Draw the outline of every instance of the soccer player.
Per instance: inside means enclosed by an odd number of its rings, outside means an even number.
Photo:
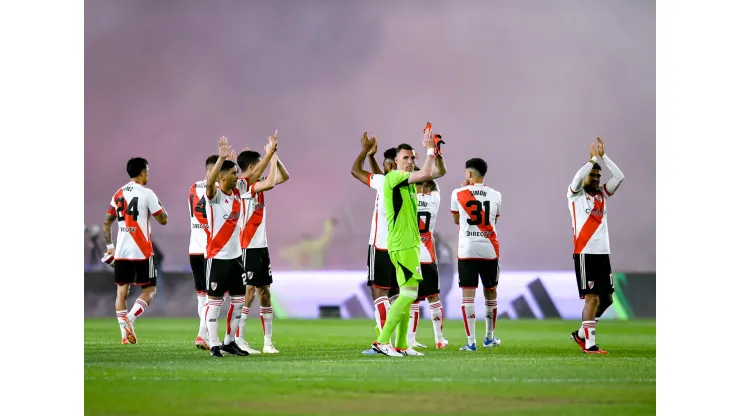
[[[479,281],[483,284],[485,301],[486,333],[483,347],[488,348],[500,345],[500,339],[494,337],[497,314],[497,288],[499,277],[499,245],[496,228],[501,206],[501,193],[484,184],[484,178],[487,172],[487,163],[481,158],[472,158],[465,163],[465,179],[462,187],[454,190],[451,196],[451,210],[454,222],[459,225],[458,242],[458,265],[459,285],[463,293],[462,310],[467,341],[466,345],[460,348],[461,351],[476,351],[476,343],[475,326],[476,320],[474,300]]]
[[[103,226],[104,237],[107,245],[107,255],[114,255],[114,280],[117,286],[117,292],[115,304],[118,323],[121,328],[122,344],[136,344],[137,340],[133,325],[134,321],[143,314],[152,301],[156,291],[156,270],[154,262],[151,234],[150,215],[163,225],[167,224],[168,214],[153,191],[145,187],[149,178],[149,169],[147,160],[136,156],[127,162],[126,169],[131,181],[117,190],[111,200]],[[142,291],[131,310],[127,313],[127,300],[131,284],[142,287]],[[117,244],[112,245],[111,226],[114,221],[118,221]]]
[[[239,165],[246,180],[241,180],[239,185],[244,187],[242,196],[244,205],[244,213],[242,221],[240,238],[243,262],[247,276],[247,293],[246,302],[242,310],[237,337],[237,345],[244,351],[254,351],[244,339],[244,331],[249,310],[256,294],[259,298],[260,310],[260,318],[262,322],[264,341],[262,353],[275,354],[279,353],[272,341],[273,313],[271,302],[270,286],[273,281],[271,269],[271,265],[266,236],[266,216],[265,193],[279,184],[286,182],[289,178],[289,174],[277,155],[278,143],[278,134],[277,129],[273,136],[268,138],[268,142],[265,148],[265,158],[255,151],[248,150],[241,153],[238,158]],[[261,162],[266,163],[262,159],[267,159],[271,164],[269,173],[265,179],[248,182],[250,178],[256,176],[253,171]]]
[[[597,138],[598,144],[595,150],[593,142],[590,147],[590,160],[581,167],[573,178],[567,193],[573,231],[574,247],[573,256],[580,298],[585,300],[582,315],[582,326],[571,334],[571,338],[578,344],[585,353],[594,354],[608,354],[596,345],[596,324],[601,316],[612,303],[612,295],[614,288],[609,256],[610,250],[607,222],[606,199],[614,194],[624,179],[623,173],[609,158],[604,152],[604,145],[601,138]],[[597,162],[599,155],[613,176],[604,186],[600,185],[601,175],[601,167]]]
[[[424,355],[408,345],[408,329],[411,305],[418,297],[418,283],[422,280],[420,258],[420,238],[417,214],[417,200],[415,183],[423,182],[440,177],[446,173],[446,169],[439,145],[435,143],[435,137],[432,133],[431,127],[428,123],[424,133],[423,145],[427,150],[427,157],[420,171],[413,171],[416,157],[413,148],[407,144],[402,144],[397,147],[396,163],[398,170],[391,171],[385,177],[383,194],[388,224],[388,253],[395,267],[399,290],[399,296],[390,309],[386,323],[377,339],[373,344],[373,349],[387,356]],[[390,346],[390,336],[398,326],[395,349]]]
[[[383,172],[373,157],[377,149],[377,139],[373,135],[369,140],[366,131],[361,138],[361,151],[353,164],[351,174],[360,182],[376,190],[374,209],[372,217],[367,259],[368,277],[367,285],[371,288],[371,294],[374,301],[374,312],[376,324],[376,333],[379,334],[386,322],[388,312],[391,306],[388,298],[389,290],[393,289],[397,284],[395,277],[396,272],[388,254],[387,244],[388,228],[383,195],[383,187],[386,174],[396,168],[395,158],[396,148],[391,148],[384,152]],[[369,160],[373,174],[364,170],[363,164],[366,156]],[[369,353],[373,349],[365,351]]]
[[[248,354],[237,347],[236,343],[232,340],[221,345],[218,335],[218,320],[225,292],[229,292],[232,310],[240,311],[244,303],[244,297],[246,290],[246,275],[242,263],[238,227],[242,209],[242,199],[237,186],[237,172],[236,163],[227,159],[233,150],[224,136],[219,139],[219,157],[207,174],[205,191],[206,201],[206,214],[208,222],[208,229],[205,259],[205,273],[208,296],[206,312],[208,339],[211,356],[221,357],[226,353],[243,356]],[[227,334],[234,337],[239,320],[238,315],[227,316]]]
[[[207,341],[207,331],[206,318],[204,313],[207,296],[207,291],[205,277],[205,254],[208,230],[208,222],[206,216],[206,201],[204,197],[206,184],[206,179],[192,183],[189,192],[189,207],[191,223],[189,254],[191,268],[194,280],[194,284],[197,300],[197,307],[200,324],[198,334],[195,340],[195,346],[200,349],[210,350]],[[207,158],[205,163],[206,175],[215,164],[219,155],[212,155]]]
[[[448,341],[444,339],[442,330],[444,321],[443,307],[439,296],[440,292],[440,283],[437,265],[435,242],[432,234],[435,226],[441,199],[436,181],[432,180],[421,183],[416,183],[418,206],[417,211],[419,231],[421,239],[420,259],[422,280],[419,284],[419,297],[411,306],[408,341],[409,346],[417,348],[426,348],[426,346],[417,342],[416,338],[419,316],[419,305],[422,300],[427,299],[429,303],[431,317],[435,338],[436,349],[443,349],[447,347]],[[414,170],[420,170],[417,166]]]

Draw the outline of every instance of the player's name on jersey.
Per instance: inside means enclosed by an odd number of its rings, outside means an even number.
[[[426,201],[420,200],[418,202],[418,207],[422,207],[427,208],[429,205]]]
[[[485,237],[487,238],[493,235],[493,231],[466,231],[466,237]]]
[[[485,190],[473,189],[470,190],[470,191],[473,195],[486,196],[487,196],[487,194]]]

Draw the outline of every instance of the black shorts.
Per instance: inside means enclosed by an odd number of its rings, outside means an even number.
[[[489,260],[487,259],[459,259],[458,262],[459,287],[465,289],[474,289],[478,288],[479,277],[482,284],[485,289],[492,289],[498,285],[499,275],[499,263],[498,259]]]
[[[440,293],[440,281],[436,263],[426,264],[421,263],[421,272],[423,279],[419,284],[418,295],[417,300],[422,300]]]
[[[396,276],[396,269],[391,260],[387,250],[376,249],[373,245],[369,245],[367,262],[368,276],[367,286],[373,286],[381,289],[390,290],[394,288],[398,288],[398,284]]]
[[[205,273],[205,260],[204,255],[190,255],[190,262],[192,273],[193,274],[195,291],[199,293],[203,293],[207,292]]]
[[[136,260],[115,260],[114,265],[114,280],[117,285],[133,284],[145,288],[156,286],[156,279],[157,275],[153,256],[148,259]]]
[[[586,294],[606,295],[614,293],[614,287],[609,256],[608,254],[575,254],[573,255],[579,295],[582,300]]]
[[[262,248],[242,249],[242,259],[247,277],[246,284],[252,286],[267,286],[271,285],[273,281],[272,277],[271,266],[268,247]]]
[[[205,259],[205,273],[207,288],[207,295],[213,297],[223,297],[227,291],[231,297],[246,295],[246,274],[242,265],[241,256],[233,259]]]

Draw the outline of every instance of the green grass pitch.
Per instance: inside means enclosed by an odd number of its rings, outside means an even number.
[[[375,336],[372,320],[275,320],[273,341],[281,354],[215,358],[193,346],[198,319],[141,318],[136,324],[138,345],[122,345],[115,317],[85,320],[85,415],[220,415],[236,414],[271,415],[411,415],[415,414],[506,415],[644,415],[656,413],[656,329],[655,320],[603,321],[598,324],[598,344],[611,353],[605,356],[585,355],[568,336],[581,323],[572,321],[500,320],[495,331],[503,345],[490,351],[482,348],[485,321],[477,320],[478,352],[472,353],[457,351],[465,342],[462,321],[445,321],[444,333],[451,345],[445,350],[434,350],[431,321],[420,319],[418,341],[433,348],[422,350],[427,356],[394,358],[362,355],[360,351],[369,347]],[[252,346],[261,350],[262,336],[259,320],[248,320],[246,335]]]

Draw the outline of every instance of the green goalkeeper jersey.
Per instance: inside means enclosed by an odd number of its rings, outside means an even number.
[[[384,201],[388,225],[388,236],[387,240],[389,252],[412,248],[420,249],[420,236],[417,215],[417,196],[416,185],[407,183],[411,172],[395,170],[385,175],[384,190]]]

